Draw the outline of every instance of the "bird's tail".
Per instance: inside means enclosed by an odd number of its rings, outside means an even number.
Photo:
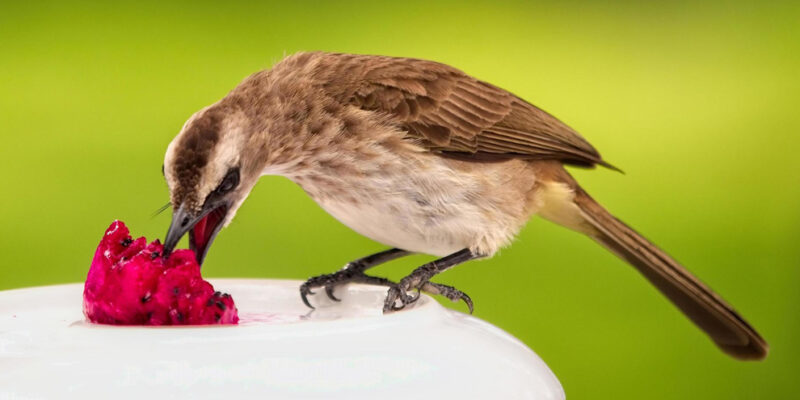
[[[671,257],[641,235],[616,218],[595,201],[565,172],[557,182],[544,182],[545,191],[551,190],[549,201],[560,200],[560,205],[547,204],[547,197],[540,213],[543,217],[586,234],[632,265],[716,343],[725,353],[742,360],[761,360],[767,356],[768,344],[731,306]],[[551,193],[561,191],[562,195]]]

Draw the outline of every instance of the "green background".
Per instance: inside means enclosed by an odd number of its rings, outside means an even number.
[[[485,3],[379,2],[298,2],[270,4],[186,3],[0,5],[0,179],[0,289],[82,281],[101,233],[114,218],[124,219],[136,234],[163,238],[170,214],[150,215],[168,199],[160,170],[166,146],[192,112],[219,99],[246,76],[300,49],[411,56],[442,61],[509,90],[555,114],[589,139],[609,161],[626,171],[625,176],[608,170],[574,170],[585,188],[617,215],[661,245],[734,304],[771,343],[771,355],[762,363],[742,363],[727,357],[627,265],[587,239],[535,217],[513,245],[491,260],[470,263],[443,274],[438,280],[466,290],[476,301],[476,315],[506,329],[534,349],[555,371],[570,398],[781,399],[797,396],[800,347],[800,191],[797,156],[800,145],[800,7],[795,4],[670,3],[641,5],[634,2]],[[265,177],[255,189],[232,225],[218,237],[203,269],[207,276],[301,278],[334,270],[347,261],[384,248],[350,231],[316,206],[300,188],[282,177]],[[397,279],[431,257],[417,256],[379,268],[378,273]]]

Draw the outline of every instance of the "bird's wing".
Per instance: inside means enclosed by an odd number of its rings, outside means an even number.
[[[336,54],[327,54],[324,66],[335,79],[328,80],[332,92],[337,94],[341,102],[355,105],[363,109],[383,112],[431,151],[475,160],[505,158],[554,159],[581,166],[608,165],[591,145],[575,131],[548,113],[504,90],[476,79],[454,68],[439,63],[417,59]]]

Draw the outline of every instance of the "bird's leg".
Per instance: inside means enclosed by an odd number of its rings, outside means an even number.
[[[399,310],[416,301],[419,297],[419,291],[421,290],[435,294],[440,294],[445,296],[454,301],[464,300],[472,313],[473,305],[471,299],[464,293],[450,286],[429,282],[432,277],[454,266],[470,260],[482,257],[482,255],[476,254],[468,249],[464,249],[457,252],[423,265],[415,270],[409,275],[401,280],[398,284],[394,284],[390,286],[384,306],[384,313],[391,311]],[[409,295],[408,292],[417,288],[418,294],[415,296]],[[399,306],[395,303],[400,302]]]
[[[411,252],[396,248],[394,248],[377,253],[349,262],[345,266],[335,273],[322,275],[310,278],[300,286],[300,290],[301,298],[305,305],[313,309],[307,298],[309,294],[315,294],[312,290],[314,288],[324,287],[328,297],[336,301],[340,301],[333,293],[335,286],[350,282],[384,286],[391,286],[397,284],[387,279],[365,275],[365,271],[370,268],[389,261],[411,254]]]

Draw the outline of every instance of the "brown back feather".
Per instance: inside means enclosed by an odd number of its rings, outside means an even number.
[[[398,125],[408,131],[409,136],[420,140],[423,145],[436,152],[453,153],[460,158],[480,160],[498,158],[553,159],[581,166],[608,165],[591,145],[575,131],[551,115],[505,90],[478,80],[456,69],[443,64],[419,59],[341,54],[314,53],[321,58],[317,77],[326,81],[327,92],[343,103],[355,105],[363,109],[385,112]]]

